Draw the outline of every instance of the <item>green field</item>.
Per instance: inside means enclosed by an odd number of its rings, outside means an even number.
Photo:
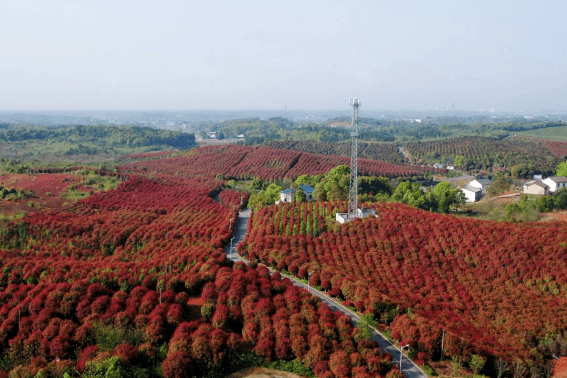
[[[561,141],[567,141],[567,126],[560,126],[558,127],[552,127],[532,130],[520,132],[517,133],[517,135],[526,136],[530,136],[539,138],[550,139]]]

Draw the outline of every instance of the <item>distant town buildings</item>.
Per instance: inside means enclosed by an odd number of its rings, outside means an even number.
[[[420,119],[416,119],[406,118],[402,118],[402,120],[411,122],[412,123],[420,123],[423,121]],[[362,125],[365,126],[367,125]]]
[[[455,109],[455,102],[446,102],[442,101],[440,105],[441,106],[438,106],[437,110],[442,111],[454,111]]]

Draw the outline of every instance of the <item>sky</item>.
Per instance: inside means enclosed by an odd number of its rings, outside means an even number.
[[[540,110],[567,111],[567,1],[484,0],[458,1],[317,0],[255,1],[250,0],[226,1],[130,1],[0,0],[0,110],[268,110],[297,109],[330,110],[348,108],[348,99],[356,97],[362,101],[361,110],[435,110],[443,103],[453,102],[456,110],[511,110],[529,112]]]

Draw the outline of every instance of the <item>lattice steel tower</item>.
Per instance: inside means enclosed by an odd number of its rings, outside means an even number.
[[[353,107],[352,128],[351,134],[352,148],[351,152],[350,173],[349,197],[348,210],[348,218],[354,218],[358,217],[358,145],[358,108],[362,103],[356,98],[349,101],[349,105]]]

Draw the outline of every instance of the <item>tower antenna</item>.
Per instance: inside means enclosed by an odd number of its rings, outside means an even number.
[[[350,174],[349,196],[348,211],[348,218],[354,218],[358,217],[358,135],[359,137],[358,128],[358,109],[361,104],[361,102],[356,98],[349,100],[349,105],[353,107],[352,127],[351,136],[352,147],[351,151]]]
[[[351,152],[350,175],[349,193],[348,212],[344,213],[336,212],[336,220],[342,224],[349,222],[357,218],[365,218],[369,216],[377,217],[375,210],[371,208],[366,209],[364,208],[358,209],[358,138],[359,134],[358,125],[358,109],[361,104],[361,102],[356,98],[350,100],[349,105],[353,107],[352,128],[351,134],[352,148]]]

